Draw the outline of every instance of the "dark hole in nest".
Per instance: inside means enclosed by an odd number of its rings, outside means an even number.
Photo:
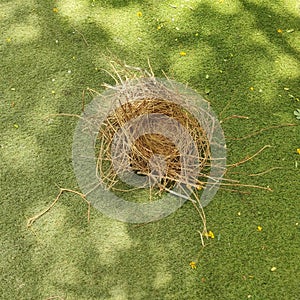
[[[177,121],[185,128],[195,143],[197,148],[199,163],[197,177],[192,179],[194,187],[203,187],[209,169],[210,149],[208,140],[206,134],[194,116],[180,105],[170,101],[159,99],[145,99],[132,102],[127,102],[123,104],[107,117],[100,129],[96,145],[97,171],[102,180],[106,184],[108,188],[113,190],[120,182],[119,173],[114,169],[112,161],[111,149],[115,133],[121,128],[124,128],[127,122],[140,116],[152,114],[162,114]],[[130,146],[130,151],[126,155],[126,161],[125,165],[131,169],[131,171],[140,176],[148,176],[150,180],[157,181],[154,185],[161,190],[172,187],[177,183],[183,183],[188,184],[190,180],[185,178],[181,159],[182,155],[175,143],[162,134],[151,133],[138,136]],[[183,145],[185,143],[184,136],[182,138]],[[132,135],[132,132],[127,133]]]
[[[137,139],[134,143],[129,155],[130,166],[136,174],[149,177],[153,181],[157,181],[158,184],[171,188],[174,184],[175,179],[179,179],[179,175],[181,171],[180,153],[173,142],[171,140],[160,134],[145,134]]]

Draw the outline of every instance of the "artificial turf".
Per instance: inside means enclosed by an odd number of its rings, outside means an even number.
[[[68,0],[54,1],[1,1],[0,6],[0,162],[1,202],[0,299],[66,299],[71,300],[116,299],[280,299],[295,300],[300,298],[300,199],[299,172],[300,124],[293,114],[294,109],[300,108],[300,7],[298,1],[221,0],[129,1]],[[147,68],[149,60],[156,76],[161,77],[165,74],[176,81],[187,83],[210,101],[213,109],[221,119],[234,115],[247,116],[248,119],[229,119],[222,123],[227,141],[229,165],[250,156],[266,145],[272,145],[250,161],[235,168],[227,175],[246,184],[269,186],[274,192],[252,189],[250,194],[235,193],[220,189],[214,199],[205,209],[208,227],[215,235],[202,250],[198,231],[202,224],[191,204],[187,203],[173,214],[157,222],[139,226],[110,219],[95,209],[91,209],[91,217],[88,223],[86,204],[77,195],[65,194],[51,211],[36,222],[29,230],[26,226],[26,220],[49,205],[58,194],[58,186],[78,189],[72,166],[72,145],[77,118],[49,116],[60,113],[81,114],[83,90],[86,103],[92,100],[86,88],[103,91],[102,83],[115,83],[102,69],[109,69],[110,60],[124,61],[130,65]],[[244,139],[236,140],[261,129],[284,124],[299,125],[273,128]],[[260,176],[249,175],[271,170]],[[196,263],[196,270],[189,266],[192,261]]]

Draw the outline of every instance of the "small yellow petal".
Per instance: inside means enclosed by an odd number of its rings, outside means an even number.
[[[186,52],[182,51],[180,52],[180,56],[186,56]]]
[[[258,226],[257,229],[258,231],[262,231],[262,227],[260,226]]]
[[[250,86],[252,87],[248,88],[252,91],[254,90],[254,87]]]
[[[58,8],[56,7],[54,7],[53,10],[54,13],[58,13]]]
[[[197,268],[196,263],[192,261],[192,262],[189,263],[189,264],[192,269],[196,269]]]
[[[299,148],[296,150],[299,155],[300,155],[300,148]]]
[[[278,34],[279,33],[283,33],[283,30],[281,29],[277,29]]]
[[[215,237],[213,232],[211,231],[209,231],[204,234],[205,237],[214,239]]]
[[[138,13],[137,11],[137,15],[138,17],[142,17],[142,12],[139,11]]]
[[[277,270],[277,268],[276,267],[272,267],[271,270],[273,272]]]

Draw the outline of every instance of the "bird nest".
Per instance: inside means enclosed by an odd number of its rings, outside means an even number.
[[[148,188],[164,191],[172,189],[176,185],[182,185],[202,189],[209,169],[210,153],[210,146],[206,133],[197,120],[192,114],[176,102],[163,99],[148,98],[132,101],[126,101],[107,116],[100,129],[97,139],[97,170],[104,183],[112,190],[119,190],[121,181],[126,181],[126,176],[132,178],[133,174],[140,177],[139,187]],[[128,191],[132,188],[126,189],[122,186],[122,191]],[[155,126],[154,130],[149,130],[149,126]]]
[[[265,146],[253,155],[231,165],[226,165],[226,146],[224,133],[216,115],[211,110],[209,102],[203,99],[199,94],[183,85],[167,78],[159,79],[139,68],[129,67],[130,71],[126,68],[118,72],[112,64],[115,75],[107,72],[117,83],[113,86],[105,84],[107,90],[100,94],[93,94],[94,100],[85,108],[83,103],[84,111],[82,115],[62,114],[68,116],[77,116],[79,120],[74,133],[72,158],[74,171],[81,192],[61,188],[57,197],[48,208],[28,220],[28,227],[53,207],[64,192],[73,192],[88,203],[88,218],[89,220],[90,204],[112,218],[129,223],[147,223],[161,219],[176,211],[186,200],[190,200],[199,214],[203,225],[203,230],[199,231],[202,243],[204,245],[203,237],[208,237],[205,214],[203,209],[214,197],[220,186],[225,190],[234,191],[243,187],[270,190],[272,189],[255,185],[245,185],[236,180],[225,179],[224,176],[228,168],[234,168],[252,159],[269,146]],[[132,198],[133,192],[142,190],[149,193],[140,193]],[[244,137],[249,137],[267,129],[263,129]],[[271,169],[251,176],[261,175],[275,168]],[[153,190],[158,197],[152,201]],[[248,118],[235,115],[231,117]],[[137,204],[133,198],[139,198]]]
[[[218,177],[209,184],[209,189],[213,190],[222,176],[222,167],[214,174],[210,173],[212,160],[211,143],[216,125],[215,118],[209,107],[209,103],[203,99],[196,93],[179,84],[168,79],[159,79],[152,76],[121,80],[117,86],[109,86],[106,92],[101,94],[93,111],[93,117],[99,121],[95,127],[98,131],[96,135],[95,148],[96,162],[96,172],[100,182],[105,185],[107,190],[124,193],[139,189],[148,189],[151,194],[154,190],[158,196],[166,191],[190,200],[191,190],[202,190],[205,186],[209,177]]]
[[[208,102],[203,99],[199,94],[183,85],[167,78],[159,79],[150,74],[140,73],[128,77],[116,72],[116,76],[109,74],[117,81],[115,86],[106,85],[106,91],[94,97],[93,101],[86,107],[75,130],[73,146],[73,166],[80,189],[93,205],[107,215],[122,221],[133,223],[143,223],[158,220],[177,210],[187,199],[192,202],[204,220],[203,208],[212,200],[219,187],[226,168],[226,146],[222,129]]]

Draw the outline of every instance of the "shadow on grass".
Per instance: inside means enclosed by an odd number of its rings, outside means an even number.
[[[56,295],[70,299],[196,299],[245,298],[250,290],[262,298],[283,295],[286,281],[271,278],[262,267],[262,260],[255,257],[262,241],[253,236],[241,236],[239,241],[229,239],[230,230],[238,230],[230,226],[230,211],[231,205],[241,208],[240,204],[228,204],[223,192],[217,199],[225,210],[219,211],[215,202],[206,209],[210,219],[225,237],[222,244],[214,240],[215,247],[208,247],[201,255],[198,270],[191,270],[188,262],[198,259],[200,242],[197,231],[201,224],[191,206],[187,203],[173,215],[159,222],[142,226],[129,225],[110,220],[93,210],[90,225],[85,220],[86,205],[68,194],[36,227],[36,236],[29,234],[25,227],[25,218],[34,211],[38,212],[54,199],[57,191],[55,184],[66,187],[76,187],[70,159],[73,133],[77,121],[73,119],[43,117],[58,112],[80,113],[82,92],[87,86],[99,88],[103,81],[111,80],[95,69],[100,67],[107,68],[109,63],[103,58],[112,54],[129,63],[145,60],[149,55],[155,74],[161,75],[163,70],[179,81],[186,81],[209,97],[216,112],[222,111],[228,102],[233,102],[227,112],[256,116],[248,124],[224,125],[225,132],[233,136],[242,135],[261,127],[286,121],[285,116],[293,110],[293,105],[283,91],[284,85],[299,93],[299,75],[288,77],[276,67],[275,59],[282,54],[299,61],[299,50],[289,42],[289,34],[278,34],[277,28],[296,28],[300,18],[286,13],[279,15],[263,4],[257,5],[241,0],[239,11],[229,14],[222,14],[206,3],[200,3],[192,10],[188,10],[179,25],[184,29],[178,31],[169,24],[157,30],[159,9],[149,2],[141,4],[146,16],[140,28],[147,32],[149,41],[134,48],[122,46],[109,32],[93,19],[88,19],[75,26],[65,17],[53,14],[51,5],[35,3],[34,12],[38,17],[39,37],[28,43],[13,41],[1,46],[3,70],[1,88],[5,100],[1,105],[2,112],[0,128],[4,132],[1,144],[2,166],[1,183],[5,197],[2,203],[3,244],[2,255],[7,258],[3,265],[5,269],[3,295],[8,299],[42,299]],[[246,156],[239,150],[241,145],[251,152],[269,142],[280,147],[283,136],[294,141],[298,128],[265,135],[261,138],[232,145],[233,155]],[[265,277],[257,288],[254,281],[244,280],[243,276],[252,272]],[[16,22],[30,9],[19,7],[6,23]],[[266,158],[278,160],[289,157],[285,148]],[[290,278],[290,300],[297,294],[297,282]],[[114,1],[109,4],[116,8],[131,6],[132,2]],[[290,182],[288,193],[291,197],[298,191]],[[180,58],[179,51],[186,51],[187,56]],[[242,196],[229,196],[238,202]],[[241,258],[234,258],[242,248]],[[248,90],[253,85],[254,92]],[[255,211],[252,218],[258,217]],[[279,111],[283,114],[274,116]]]

